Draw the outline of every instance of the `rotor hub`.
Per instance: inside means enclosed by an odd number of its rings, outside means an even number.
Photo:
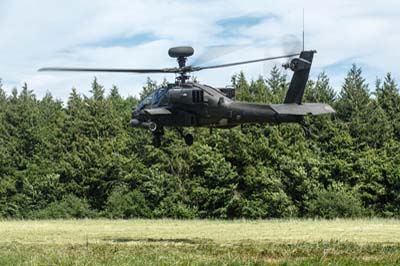
[[[180,68],[184,68],[186,65],[187,57],[178,57],[177,60],[178,64]]]

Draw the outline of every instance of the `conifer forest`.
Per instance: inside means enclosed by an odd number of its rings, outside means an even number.
[[[229,130],[217,129],[211,133],[205,128],[188,128],[195,137],[193,146],[186,146],[175,130],[166,130],[162,148],[153,147],[150,131],[130,127],[129,123],[132,109],[144,95],[162,84],[149,79],[138,97],[121,97],[117,87],[105,88],[94,78],[89,96],[81,94],[78,89],[72,89],[66,101],[55,99],[50,93],[40,99],[35,94],[35,89],[26,84],[7,93],[0,83],[0,219],[98,218],[211,218],[226,219],[247,218],[251,219],[300,217],[307,218],[400,217],[400,99],[399,88],[391,74],[378,78],[375,84],[367,84],[359,67],[353,65],[345,76],[341,88],[332,88],[327,74],[323,73],[308,83],[303,102],[326,102],[338,112],[334,115],[306,118],[311,125],[312,136],[306,136],[299,124],[263,125],[244,125]],[[250,80],[242,73],[232,76],[232,84],[236,90],[236,100],[266,103],[282,103],[290,78],[275,66],[267,77]]]

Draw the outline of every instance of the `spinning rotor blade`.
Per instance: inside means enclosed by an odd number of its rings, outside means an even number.
[[[198,71],[206,69],[213,69],[218,68],[229,67],[239,65],[254,63],[272,60],[280,59],[284,58],[288,58],[296,56],[297,56],[301,55],[297,53],[298,54],[292,54],[280,56],[272,57],[265,58],[252,60],[237,62],[225,64],[211,66],[201,67],[193,67],[194,72],[195,71]]]
[[[296,53],[300,53],[302,50],[302,43],[300,39],[295,35],[285,35],[282,39],[282,45],[284,53],[291,54]],[[290,63],[291,61],[294,57],[290,57],[292,58],[288,58],[287,63]]]
[[[216,65],[202,67],[192,66],[185,66],[180,68],[174,67],[176,68],[149,69],[125,69],[103,68],[76,68],[54,67],[42,68],[38,70],[39,72],[48,71],[55,71],[78,72],[100,72],[123,73],[169,73],[182,74],[187,73],[194,72],[207,69],[213,69],[233,66],[254,63],[285,58],[289,58],[294,57],[299,55],[297,52],[296,54],[292,54],[280,56],[264,58],[252,60],[236,62],[232,63]]]
[[[302,50],[302,43],[300,39],[296,35],[292,35],[292,34],[290,35],[286,35],[282,38],[281,43],[282,41],[282,46],[284,53],[291,54],[296,53],[300,53]]]
[[[209,46],[205,47],[202,53],[194,59],[194,61],[189,65],[198,66],[203,65],[208,63],[209,62],[237,51],[247,46],[245,45],[212,45],[214,46]]]
[[[179,69],[175,68],[153,69],[120,69],[92,68],[73,68],[55,67],[51,67],[49,68],[42,68],[38,70],[39,72],[48,71],[57,71],[78,72],[104,72],[123,73],[179,73]]]

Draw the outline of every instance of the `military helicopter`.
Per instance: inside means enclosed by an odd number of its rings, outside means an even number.
[[[176,59],[179,67],[155,69],[117,69],[95,68],[65,68],[55,67],[38,69],[41,71],[67,71],[92,72],[143,73],[149,74],[156,73],[171,73],[176,74],[176,81],[156,90],[143,99],[133,110],[130,123],[133,127],[146,128],[150,130],[153,136],[153,144],[156,148],[161,146],[161,139],[164,133],[164,127],[174,127],[189,146],[193,144],[194,139],[193,135],[184,132],[183,127],[200,127],[229,129],[245,123],[300,123],[308,134],[310,129],[303,118],[308,115],[319,115],[336,113],[332,107],[324,103],[302,103],[302,99],[310,71],[315,51],[303,51],[299,53],[224,64],[201,67],[197,66],[186,65],[187,59],[194,54],[194,48],[187,46],[169,48],[168,55]],[[203,70],[220,68],[279,59],[291,58],[290,62],[282,66],[294,72],[284,102],[280,104],[264,104],[234,101],[235,89],[225,88],[220,89],[190,81],[189,73]]]

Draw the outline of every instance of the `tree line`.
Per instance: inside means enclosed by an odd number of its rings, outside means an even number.
[[[336,93],[325,73],[321,73],[315,81],[308,81],[304,102],[327,102],[337,110],[337,115],[306,118],[311,125],[311,137],[304,134],[300,125],[294,124],[268,125],[246,125],[229,130],[215,130],[211,135],[208,129],[188,129],[196,138],[194,145],[188,148],[174,130],[166,130],[163,147],[155,149],[151,144],[151,134],[145,130],[130,127],[129,122],[132,109],[141,100],[133,97],[122,98],[115,85],[107,95],[104,88],[94,79],[89,96],[81,95],[73,88],[66,103],[53,98],[49,93],[39,100],[26,84],[20,90],[14,89],[9,95],[0,87],[0,218],[19,218],[23,219],[105,217],[112,218],[156,218],[160,217],[183,218],[243,218],[322,217],[326,218],[371,216],[400,217],[400,99],[399,88],[390,73],[377,82],[371,90],[362,75],[362,70],[354,64],[347,74],[340,91]],[[236,90],[236,100],[266,103],[282,103],[288,87],[289,78],[275,66],[267,78],[248,81],[243,73],[232,76],[232,84]],[[160,85],[149,79],[140,97]]]

